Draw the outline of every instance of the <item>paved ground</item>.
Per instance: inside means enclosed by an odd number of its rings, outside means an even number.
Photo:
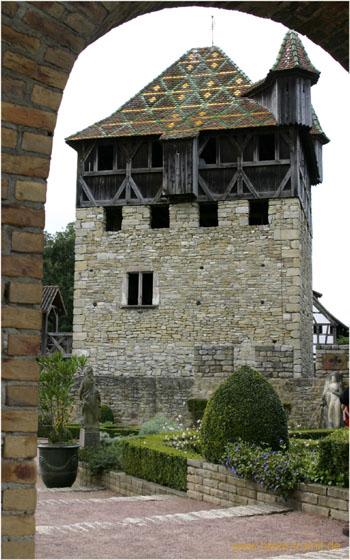
[[[170,496],[135,497],[129,498],[118,496],[109,490],[76,488],[59,490],[46,488],[39,479],[37,515],[36,558],[95,559],[105,558],[114,559],[166,559],[201,558],[205,559],[224,558],[270,558],[280,556],[291,558],[314,558],[325,559],[348,558],[348,539],[342,535],[343,523],[304,513],[285,511],[267,506],[220,509],[198,501]],[[327,548],[341,548],[328,553]]]

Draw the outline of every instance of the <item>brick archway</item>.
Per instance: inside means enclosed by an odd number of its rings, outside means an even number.
[[[46,181],[49,171],[52,138],[62,94],[74,62],[81,51],[89,44],[113,28],[140,15],[167,8],[193,5],[245,11],[254,15],[273,19],[295,29],[323,47],[345,67],[348,55],[347,2],[105,2],[6,2],[2,3],[3,19],[3,127],[2,131],[3,161],[2,199],[3,203],[3,367],[2,372],[4,397],[3,412],[4,451],[3,456],[3,524],[5,535],[3,542],[3,558],[34,558],[35,468],[38,390],[38,367],[35,359],[40,345],[41,316],[40,312],[44,215]]]

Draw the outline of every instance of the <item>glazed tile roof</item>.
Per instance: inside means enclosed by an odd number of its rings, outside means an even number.
[[[255,101],[241,96],[251,85],[249,78],[217,47],[191,49],[158,77],[109,117],[67,138],[68,142],[79,140],[158,134],[164,139],[198,135],[199,130],[210,130],[268,126],[276,126],[276,120],[270,111]]]
[[[312,108],[312,127],[310,131],[310,133],[316,136],[321,136],[324,144],[328,143],[330,141],[329,139],[324,132],[320,124],[320,122],[316,113],[313,107]]]
[[[313,66],[298,35],[295,31],[289,30],[285,36],[276,60],[270,71],[286,70],[295,69],[295,68],[302,69],[317,75],[316,82],[320,73],[314,66]]]

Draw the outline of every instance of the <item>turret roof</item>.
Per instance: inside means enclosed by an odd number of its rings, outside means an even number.
[[[219,47],[212,47],[192,49],[186,53],[159,76],[109,117],[69,137],[67,141],[155,134],[161,135],[162,138],[194,136],[201,130],[245,128],[276,125],[276,120],[270,111],[254,100],[240,97],[251,85],[251,81]]]
[[[317,75],[316,82],[320,73],[311,62],[301,41],[297,33],[290,29],[286,34],[284,38],[276,60],[270,71],[298,69],[305,70]]]

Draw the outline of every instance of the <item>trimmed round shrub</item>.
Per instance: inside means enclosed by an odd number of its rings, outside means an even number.
[[[105,422],[114,422],[114,417],[113,412],[109,406],[107,405],[102,405],[100,409],[100,423],[102,424]]]
[[[275,450],[279,450],[281,439],[288,447],[288,429],[285,411],[281,402],[276,392],[272,386],[260,373],[244,365],[225,380],[214,392],[209,400],[203,416],[201,428],[201,438],[202,452],[207,460],[213,462],[220,462],[225,452],[225,448],[228,443],[233,443],[240,438],[247,442],[263,446],[268,446]]]

